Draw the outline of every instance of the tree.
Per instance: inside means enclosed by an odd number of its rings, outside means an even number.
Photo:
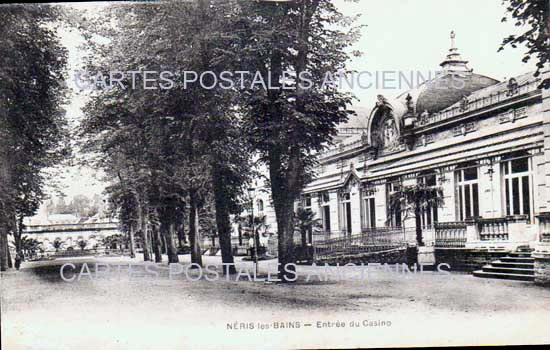
[[[246,225],[246,221],[247,222],[245,217],[240,215],[234,215],[233,219],[233,223],[237,224],[237,229],[239,246],[242,246],[243,244],[243,234],[242,230],[244,225]]]
[[[241,92],[245,125],[249,138],[261,161],[268,165],[271,190],[278,228],[279,278],[284,282],[292,281],[295,259],[293,250],[294,219],[294,205],[303,187],[313,176],[312,169],[316,162],[316,154],[325,148],[336,134],[336,125],[346,120],[351,111],[346,108],[352,101],[351,95],[340,92],[333,84],[324,84],[328,76],[336,76],[351,56],[344,50],[358,38],[358,28],[352,28],[344,32],[338,28],[348,28],[353,20],[342,15],[329,0],[301,0],[290,2],[241,2],[243,16],[236,15],[231,30],[240,36],[234,52],[241,67],[258,72],[264,82],[271,82],[272,87],[268,89],[260,84],[252,84],[257,77],[250,77],[245,84],[251,88]],[[310,80],[311,85],[304,81],[304,77]]]
[[[299,208],[296,212],[295,217],[296,229],[300,232],[301,236],[302,249],[306,250],[307,244],[307,236],[308,234],[312,235],[313,230],[322,228],[321,220],[315,217],[315,213],[308,209]]]
[[[400,186],[397,191],[391,194],[388,206],[389,212],[394,213],[400,210],[403,220],[412,216],[416,218],[416,235],[417,243],[420,247],[424,245],[422,233],[422,226],[420,223],[420,218],[423,213],[434,208],[439,208],[443,206],[443,191],[441,187],[428,186],[422,183],[413,185]]]
[[[122,183],[117,183],[107,187],[106,191],[110,194],[109,200],[110,204],[110,211],[113,215],[118,216],[122,231],[127,233],[130,249],[130,254],[131,258],[135,258],[135,233],[140,224],[140,221],[138,217],[138,205],[136,197],[130,189],[120,184]]]
[[[265,234],[269,228],[270,225],[267,224],[266,216],[262,214],[254,216],[252,221],[252,214],[242,216],[236,216],[234,220],[239,226],[240,241],[240,245],[242,245],[243,232],[241,231],[244,229],[248,232],[244,233],[244,238],[249,238],[254,237],[256,247],[260,247],[260,240],[259,236],[262,231]],[[254,232],[252,228],[252,227],[254,227]]]
[[[62,9],[45,5],[17,6],[3,7],[0,16],[0,31],[3,35],[0,45],[0,55],[2,59],[0,66],[0,182],[6,185],[7,189],[0,192],[0,270],[4,271],[7,267],[7,233],[13,233],[19,251],[23,217],[34,214],[40,202],[45,196],[43,189],[46,182],[45,169],[61,162],[69,155],[67,126],[64,110],[60,107],[66,100],[66,87],[64,83],[66,59],[67,54],[55,33],[56,28],[62,15]]]
[[[29,237],[25,235],[21,237],[19,245],[20,249],[19,253],[24,253],[20,255],[22,256],[22,260],[23,262],[25,256],[33,257],[36,254],[36,250],[40,248],[41,244],[39,241],[33,238]],[[15,245],[13,247],[17,248]]]
[[[515,48],[519,45],[526,44],[527,50],[523,58],[523,62],[528,62],[533,56],[537,58],[535,77],[539,76],[546,66],[547,70],[550,62],[550,1],[546,0],[533,0],[529,1],[519,0],[503,0],[509,15],[515,22],[515,26],[526,26],[528,29],[519,35],[511,35],[505,38],[502,43],[499,51],[503,50],[505,46],[509,45]],[[542,82],[539,88],[550,88],[550,78],[546,78]],[[508,20],[507,15],[501,19],[504,22]]]
[[[75,195],[68,206],[69,207],[71,212],[78,215],[81,218],[88,218],[90,209],[91,203],[90,199],[87,196],[82,194],[77,194],[79,195]]]
[[[114,234],[114,235],[107,236],[102,240],[102,244],[108,249],[117,249],[115,248],[111,248],[114,246],[119,248],[122,253],[124,248],[124,247],[127,243],[127,238],[122,235],[118,234]]]
[[[53,246],[57,253],[62,247],[66,243],[60,239],[55,239],[52,244]]]
[[[189,237],[192,248],[192,262],[201,264],[200,237],[198,213],[207,202],[208,195],[213,194],[216,211],[216,222],[224,263],[232,263],[229,214],[237,211],[236,201],[250,170],[247,144],[240,136],[240,123],[232,106],[234,92],[221,89],[206,90],[199,86],[183,88],[182,77],[178,74],[174,88],[163,90],[126,90],[117,88],[97,91],[86,108],[87,118],[83,125],[83,133],[88,137],[86,148],[101,155],[97,163],[111,174],[112,178],[136,194],[145,242],[148,236],[146,222],[150,222],[149,212],[155,212],[161,219],[160,230],[167,233],[165,240],[175,232],[165,220],[176,217],[163,212],[167,211],[182,213],[186,206],[189,219]],[[103,46],[90,42],[95,55],[91,61],[88,71],[104,71],[115,68],[121,71],[128,71],[142,66],[159,71],[166,70],[178,72],[183,69],[197,71],[222,71],[224,61],[212,53],[223,49],[225,28],[221,1],[198,1],[193,3],[136,4],[110,7],[108,16],[117,22],[118,28],[103,28],[104,19],[90,30],[108,37],[111,41]],[[166,207],[166,203],[173,203],[173,208]],[[150,52],[156,52],[153,61]]]
[[[82,251],[83,250],[84,250],[88,244],[88,241],[83,239],[82,239],[78,241],[78,245]]]

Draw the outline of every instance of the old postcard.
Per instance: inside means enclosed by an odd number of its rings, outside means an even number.
[[[12,3],[0,4],[0,252],[1,348],[6,350],[315,349],[550,344],[550,0],[185,0],[177,1],[128,1]]]

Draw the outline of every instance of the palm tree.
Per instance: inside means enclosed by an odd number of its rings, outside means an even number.
[[[420,221],[422,213],[431,208],[439,208],[443,206],[444,202],[443,191],[441,187],[435,186],[429,186],[421,183],[416,185],[401,186],[398,191],[391,194],[388,209],[388,211],[393,213],[399,210],[403,219],[414,216],[416,220],[416,237],[418,246],[424,246],[422,227]]]
[[[56,250],[57,253],[61,247],[64,245],[65,242],[58,238],[56,238],[53,242],[52,244],[53,246]]]
[[[20,253],[23,262],[25,255],[29,256],[33,256],[36,254],[36,250],[40,247],[42,243],[37,240],[33,238],[31,238],[25,235],[21,237],[20,242]]]
[[[124,248],[123,246],[127,241],[127,237],[120,234],[114,234],[116,235],[111,235],[104,238],[103,238],[102,242],[104,246],[108,249],[112,249],[111,247],[114,245],[118,246],[122,253]]]
[[[315,217],[315,213],[308,209],[298,208],[295,214],[295,229],[299,231],[301,235],[301,245],[304,250],[307,245],[307,236],[309,232],[311,236],[313,230],[317,229],[322,227],[321,220]],[[310,235],[310,241],[312,238]]]
[[[266,217],[263,213],[258,215],[254,215],[254,226],[255,232],[252,234],[248,234],[247,237],[254,236],[256,246],[260,248],[259,234],[261,233],[259,232],[266,233],[270,226],[266,222]],[[243,235],[242,231],[245,229],[251,232],[252,230],[252,214],[241,216],[235,216],[234,222],[238,224],[239,240],[239,245],[242,245],[242,241]]]
[[[81,250],[85,250],[83,249],[88,245],[88,241],[83,239],[82,239],[78,241],[78,244],[81,249]]]

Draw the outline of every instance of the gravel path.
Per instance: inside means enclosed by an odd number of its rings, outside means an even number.
[[[320,281],[326,271],[324,267],[298,266],[298,282],[292,284],[266,283],[259,281],[248,281],[247,274],[241,274],[240,281],[227,280],[222,276],[211,282],[204,277],[198,280],[199,271],[194,269],[185,274],[189,256],[180,256],[181,270],[173,269],[170,279],[168,264],[148,267],[158,273],[158,277],[145,271],[145,264],[136,259],[116,257],[99,259],[85,258],[26,263],[19,272],[11,271],[2,274],[2,349],[14,350],[113,349],[198,349],[259,348],[264,349],[354,347],[550,343],[550,289],[523,282],[479,279],[467,274],[455,273],[408,274],[383,270],[360,279],[362,269],[358,267],[343,267],[330,270],[329,281]],[[260,277],[267,277],[267,273],[276,271],[277,260],[260,261]],[[76,277],[71,283],[63,281],[58,271],[64,263],[75,263],[76,275],[70,267],[66,267],[66,278]],[[238,260],[237,269],[253,273],[253,263]],[[205,264],[214,265],[221,271],[221,257],[204,257]],[[96,262],[103,264],[98,270],[104,271],[109,264],[110,273],[95,275]],[[90,276],[85,273],[77,278],[84,262],[90,269]],[[344,279],[338,280],[337,271],[345,271]],[[128,263],[132,263],[132,277],[128,273]]]

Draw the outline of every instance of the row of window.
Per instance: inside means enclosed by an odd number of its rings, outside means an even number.
[[[504,215],[525,215],[532,217],[532,170],[531,158],[525,154],[515,154],[503,159],[500,163],[501,175],[500,184],[492,182],[492,168],[485,174],[480,174],[479,164],[472,162],[459,165],[454,171],[455,185],[455,197],[456,219],[461,221],[480,216],[480,189],[479,180],[481,176],[491,176],[491,186],[496,186],[490,190],[492,202],[502,200]],[[376,196],[372,189],[363,189],[361,193],[361,229],[375,228],[382,225],[377,223]],[[338,194],[338,214],[339,230],[352,233],[352,205],[349,192],[343,192]],[[329,193],[325,192],[319,195],[319,214],[324,231],[330,231],[331,226]],[[438,208],[427,206],[417,218],[417,225],[424,227],[433,225],[438,219]],[[387,216],[383,226],[401,227],[403,217],[399,203],[394,203],[392,210],[387,210]],[[384,205],[388,206],[390,196],[399,190],[401,185],[399,178],[389,180],[386,184],[386,201]],[[417,181],[429,187],[437,187],[436,175],[433,171],[428,173],[420,174]],[[311,195],[306,195],[303,200],[304,207],[311,208]],[[500,197],[498,188],[502,189]]]

